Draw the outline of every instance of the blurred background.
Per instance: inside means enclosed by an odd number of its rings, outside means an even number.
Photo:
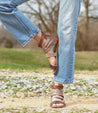
[[[76,42],[75,44],[76,48],[76,53],[75,58],[76,56],[75,63],[75,70],[86,70],[93,71],[98,70],[98,0],[82,0],[81,9],[78,21],[78,28]],[[25,47],[22,47],[20,44],[10,32],[6,29],[2,23],[0,23],[0,69],[7,69],[30,70],[34,71],[39,70],[46,69],[50,70],[49,65],[48,59],[45,56],[43,52],[40,48],[39,49],[36,42],[33,38]],[[23,4],[18,7],[32,22],[44,32],[48,34],[57,35],[58,20],[59,8],[59,0],[48,0],[50,1],[44,0],[31,0]]]
[[[37,44],[33,38],[25,47],[22,47],[12,34],[6,29],[2,23],[0,23],[0,113],[98,113],[98,0],[82,0],[81,9],[78,21],[78,28],[76,41],[75,46],[76,46],[75,59],[75,71],[74,84],[66,84],[64,87],[64,94],[66,101],[67,105],[67,109],[54,109],[54,110],[49,108],[50,96],[51,88],[50,86],[53,82],[53,75],[51,70],[49,67],[49,62],[44,53],[40,48],[38,48]],[[57,35],[57,28],[59,9],[59,0],[31,0],[23,4],[18,7],[30,20],[44,32],[48,34]]]
[[[78,30],[76,42],[76,51],[98,51],[98,0],[83,0],[82,2],[80,15],[79,17]],[[23,4],[18,7],[31,21],[43,31],[49,34],[57,35],[57,26],[59,10],[59,0],[48,0],[50,1],[42,0],[30,0],[30,1]],[[0,23],[0,47],[11,48],[23,48],[11,33],[4,27],[2,23]],[[34,40],[30,41],[25,48],[35,49],[39,49],[37,46],[35,41]]]

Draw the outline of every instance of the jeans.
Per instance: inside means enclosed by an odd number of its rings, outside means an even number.
[[[77,31],[78,16],[80,11],[81,0],[60,0],[60,6],[58,24],[58,30],[59,42],[58,59],[58,71],[56,75],[54,75],[54,81],[62,84],[73,83],[74,74],[74,70],[75,52],[75,43]],[[21,44],[23,46],[24,46],[33,38],[40,32],[40,29],[35,26],[32,22],[17,9],[17,6],[29,0],[0,0],[0,20],[6,27],[16,38]]]

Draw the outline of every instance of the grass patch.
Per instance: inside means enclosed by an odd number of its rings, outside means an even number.
[[[27,50],[23,49],[25,50],[19,49],[0,49],[0,69],[8,69],[21,71],[24,70],[31,70],[37,72],[38,72],[42,70],[44,73],[46,70],[50,70],[49,65],[48,59],[45,56],[43,52],[43,51]],[[98,52],[76,52],[75,57],[75,69],[76,71],[81,70],[86,70],[91,71],[98,70]]]
[[[98,52],[90,52],[86,51],[88,52],[76,52],[75,57],[75,69],[78,70],[87,70],[91,71],[98,70]]]
[[[40,68],[46,68],[47,70],[48,66],[48,59],[45,57],[43,52],[41,51],[24,50],[8,49],[0,49],[0,69],[5,69],[20,70],[33,70],[35,71]]]

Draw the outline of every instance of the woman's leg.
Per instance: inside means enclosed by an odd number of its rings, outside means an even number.
[[[75,52],[75,44],[77,29],[78,17],[80,10],[81,0],[60,0],[60,8],[59,15],[58,28],[59,44],[59,59],[58,57],[59,63],[58,72],[54,77],[54,81],[58,83],[65,84],[69,83],[73,83],[74,72],[74,68]]]
[[[40,43],[40,41],[42,45],[42,49],[45,43],[45,51],[47,47],[48,51],[47,54],[48,56],[51,55],[51,57],[48,57],[48,61],[49,60],[51,65],[55,66],[56,64],[56,58],[54,56],[55,52],[54,55],[51,48],[49,51],[49,47],[52,48],[54,47],[51,47],[56,45],[55,43],[54,45],[54,40],[51,40],[49,42],[49,38],[51,39],[51,38],[53,39],[54,37],[42,35],[41,31],[27,18],[23,15],[24,14],[20,12],[16,7],[21,4],[27,1],[30,1],[28,0],[0,0],[0,19],[1,21],[8,29],[15,37],[21,44],[23,46],[24,46],[33,38],[38,42],[36,43]],[[45,38],[43,37],[47,37],[49,43],[47,45],[47,42]],[[53,72],[55,71],[53,68]]]
[[[56,75],[54,77],[54,84],[57,86],[63,86],[63,84],[66,84],[73,83],[74,72],[74,68],[75,52],[75,44],[77,29],[78,17],[80,10],[80,8],[81,0],[60,0],[60,6],[59,15],[58,28],[59,44],[59,53],[58,57],[59,55],[58,62],[59,66],[58,67],[58,71]],[[64,107],[64,103],[61,103],[65,100],[62,101],[61,99],[61,102],[56,102],[52,103],[52,107]],[[55,95],[54,100],[58,101],[58,97],[57,99]]]
[[[27,18],[16,8],[17,6],[27,1],[30,1],[28,0],[0,0],[0,19],[1,21],[8,29],[16,38],[20,43],[24,46],[34,37],[39,33],[40,33],[40,30]]]

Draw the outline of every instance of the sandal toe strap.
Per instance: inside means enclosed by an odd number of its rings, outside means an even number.
[[[64,104],[65,107],[65,103],[62,101],[52,101],[50,104],[51,107],[54,103],[60,103]]]
[[[42,44],[44,39],[44,37],[41,37],[41,38],[38,44],[38,47],[42,48]]]
[[[62,90],[57,89],[53,89],[52,94],[51,96],[58,95],[63,96],[63,90],[61,89]]]
[[[63,91],[58,89],[53,89],[52,93],[51,98],[54,102],[54,100],[59,100],[63,101],[64,100]]]
[[[52,96],[51,99],[54,100],[62,100],[63,102],[64,98],[65,97],[58,95],[54,95],[56,96]]]

